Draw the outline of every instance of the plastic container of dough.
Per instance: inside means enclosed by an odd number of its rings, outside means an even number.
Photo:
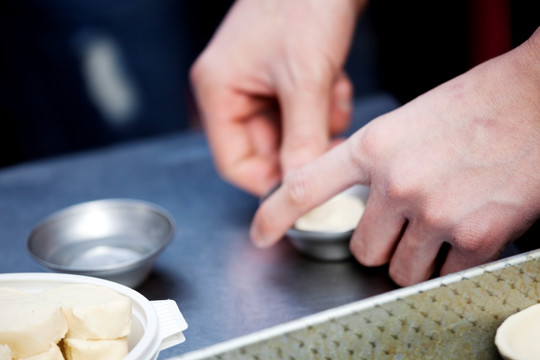
[[[27,250],[32,259],[46,268],[55,272],[97,277],[119,283],[135,289],[147,278],[158,256],[173,239],[176,225],[172,215],[156,204],[134,199],[103,199],[73,205],[51,214],[34,228],[27,239]]]
[[[37,294],[52,287],[76,283],[90,284],[106,286],[131,299],[132,303],[132,329],[128,339],[129,353],[123,360],[156,360],[160,351],[179,344],[185,341],[183,331],[187,329],[187,324],[174,300],[156,300],[150,301],[138,292],[128,287],[108,280],[80,275],[47,273],[9,273],[0,275],[0,287],[9,287]]]

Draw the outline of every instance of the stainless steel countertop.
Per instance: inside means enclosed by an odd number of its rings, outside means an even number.
[[[257,249],[248,240],[249,224],[259,201],[221,180],[215,171],[205,138],[202,133],[183,133],[145,140],[11,167],[0,170],[0,273],[46,271],[30,259],[26,252],[25,241],[32,227],[52,212],[77,203],[104,198],[134,198],[152,202],[167,209],[177,221],[177,232],[173,241],[159,257],[149,278],[137,290],[151,300],[172,298],[177,302],[189,325],[185,343],[163,351],[158,359],[182,354],[341,305],[388,291],[397,287],[387,277],[385,268],[368,269],[352,261],[325,263],[302,257],[286,240],[268,250]],[[382,93],[357,103],[355,109],[355,122],[357,127],[378,115],[393,109],[397,102]]]

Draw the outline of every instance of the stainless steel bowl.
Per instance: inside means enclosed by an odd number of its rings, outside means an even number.
[[[309,231],[297,229],[293,226],[287,231],[286,235],[291,243],[302,253],[314,259],[326,261],[339,261],[349,259],[352,255],[349,246],[350,240],[355,228],[347,229],[340,231]],[[369,187],[360,185],[356,185],[343,192],[358,197],[365,205],[369,194]]]
[[[351,253],[349,249],[349,243],[354,230],[345,231],[337,233],[332,233],[308,231],[298,230],[293,227],[287,231],[286,236],[296,249],[297,249],[302,253],[314,259],[328,261],[338,261],[345,260],[351,257]]]
[[[128,199],[105,199],[75,205],[59,211],[48,217],[34,228],[27,240],[27,249],[32,258],[44,267],[57,272],[85,275],[108,279],[133,288],[141,284],[149,274],[157,257],[173,238],[175,230],[175,222],[169,213],[156,205],[143,201]]]
[[[286,237],[292,244],[295,248],[305,255],[318,260],[327,261],[341,261],[350,258],[352,255],[349,248],[349,243],[355,228],[347,229],[340,231],[309,231],[297,229],[293,226],[286,232]],[[369,194],[369,187],[361,185],[355,185],[343,192],[358,197],[365,205]],[[277,186],[261,199],[261,202],[271,195],[279,186]]]

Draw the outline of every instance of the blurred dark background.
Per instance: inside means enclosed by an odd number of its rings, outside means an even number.
[[[3,0],[0,5],[0,167],[12,165],[20,162],[198,127],[199,122],[190,91],[188,79],[189,67],[206,44],[232,3],[228,0],[47,0]],[[355,96],[361,97],[378,92],[390,92],[403,103],[472,67],[471,55],[473,24],[487,15],[481,10],[470,11],[472,4],[486,1],[430,1],[408,2],[385,0],[373,0],[359,23],[346,68],[355,86]],[[516,46],[529,37],[540,23],[538,15],[527,1],[502,1],[511,26],[511,46]],[[487,7],[492,7],[496,1],[487,1]]]

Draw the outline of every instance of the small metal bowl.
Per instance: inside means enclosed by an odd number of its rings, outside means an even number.
[[[349,248],[349,244],[354,228],[337,231],[309,231],[297,229],[293,225],[286,233],[286,238],[291,242],[293,246],[303,254],[313,259],[325,261],[341,261],[350,258],[352,255]],[[365,205],[369,194],[369,187],[361,185],[354,185],[342,193],[344,193],[358,197]],[[263,197],[262,201],[271,195],[279,186],[272,189],[268,194]]]
[[[171,215],[161,208],[148,202],[128,199],[108,199],[88,202],[72,206],[54,213],[35,227],[27,240],[27,249],[32,258],[44,267],[57,272],[92,276],[107,279],[134,288],[141,284],[149,274],[158,255],[172,241],[175,230],[175,223]]]
[[[314,259],[326,261],[340,261],[348,259],[352,256],[349,246],[350,240],[355,228],[352,228],[339,231],[314,231],[300,230],[293,226],[287,231],[286,235],[290,242],[302,253]],[[356,185],[344,191],[344,193],[358,197],[365,205],[369,194],[369,187],[360,185]]]

